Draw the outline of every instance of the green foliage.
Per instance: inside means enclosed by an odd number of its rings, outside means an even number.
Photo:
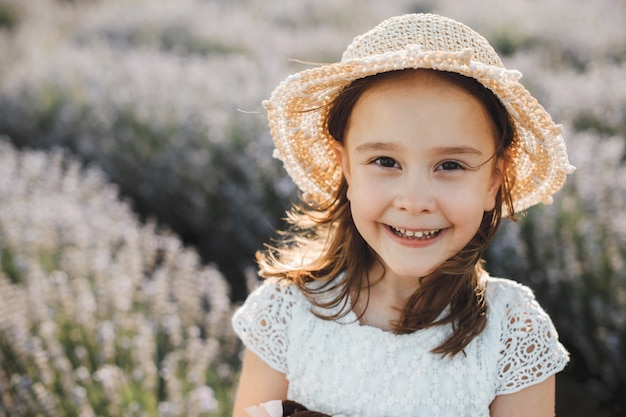
[[[19,25],[21,16],[18,7],[14,4],[4,1],[0,1],[0,29],[11,30],[15,29]]]
[[[218,270],[201,265],[195,253],[182,247],[177,238],[148,224],[140,224],[126,204],[118,200],[116,189],[105,183],[99,169],[81,170],[79,163],[57,152],[50,156],[33,152],[21,153],[0,141],[0,164],[3,173],[0,183],[0,251],[2,258],[0,275],[0,415],[39,416],[229,416],[237,364],[238,343],[229,326],[224,326],[232,313],[227,285]]]
[[[503,28],[491,34],[490,38],[490,42],[499,55],[502,57],[510,56],[517,52],[521,52],[524,50],[531,49],[539,44],[540,40],[524,34],[514,32],[505,28]]]
[[[613,126],[609,121],[594,114],[590,114],[582,114],[573,120],[573,126],[578,131],[592,131],[603,136],[610,136],[618,134],[622,132],[626,132],[626,116],[624,119],[624,123],[620,126]]]

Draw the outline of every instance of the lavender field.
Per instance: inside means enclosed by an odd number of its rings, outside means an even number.
[[[410,12],[438,12],[468,24],[490,39],[508,67],[521,70],[524,83],[563,127],[575,172],[551,205],[531,208],[518,223],[506,222],[486,257],[490,272],[529,284],[552,317],[573,361],[557,380],[557,416],[622,416],[626,411],[626,4],[623,0],[122,0],[0,0],[0,416],[228,416],[239,364],[240,345],[230,330],[229,317],[254,283],[253,254],[273,233],[297,191],[275,159],[261,103],[284,76],[315,63],[336,61],[351,39],[389,16]]]

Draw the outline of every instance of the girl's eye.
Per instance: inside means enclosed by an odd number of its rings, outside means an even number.
[[[461,164],[455,161],[445,161],[439,165],[439,169],[442,170],[463,170],[464,168]]]
[[[379,157],[375,159],[372,161],[383,168],[396,168],[399,166],[397,162],[392,158],[388,157]]]

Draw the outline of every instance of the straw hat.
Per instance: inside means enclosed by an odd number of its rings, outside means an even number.
[[[275,156],[283,162],[287,172],[302,191],[305,202],[322,203],[333,197],[342,180],[342,171],[332,149],[333,139],[328,133],[324,124],[329,105],[344,87],[357,79],[384,72],[412,68],[424,68],[458,73],[476,79],[495,94],[504,105],[514,121],[516,133],[512,146],[513,165],[515,184],[511,194],[516,213],[540,202],[551,203],[553,194],[561,188],[567,175],[575,169],[569,163],[560,127],[553,122],[550,116],[520,83],[521,72],[505,69],[503,63],[486,39],[468,27],[451,19],[431,14],[409,14],[388,19],[366,33],[356,37],[343,54],[341,62],[305,70],[288,77],[276,88],[264,105],[268,112],[269,125],[276,149]]]

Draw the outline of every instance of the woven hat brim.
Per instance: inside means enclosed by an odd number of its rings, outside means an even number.
[[[546,111],[519,82],[522,74],[517,71],[489,65],[473,60],[473,52],[470,48],[457,52],[423,51],[418,45],[408,45],[406,49],[308,69],[290,76],[277,87],[264,105],[268,112],[269,127],[276,147],[275,156],[282,161],[287,172],[302,191],[304,200],[314,203],[324,203],[333,197],[342,180],[342,172],[333,150],[333,138],[327,133],[324,123],[329,105],[344,87],[358,79],[384,72],[407,69],[429,69],[452,72],[474,78],[494,93],[498,97],[512,117],[516,130],[516,135],[511,149],[515,176],[515,185],[511,191],[515,211],[518,212],[538,203],[551,203],[553,194],[561,188],[567,175],[575,169],[569,163],[560,127],[556,125]]]

